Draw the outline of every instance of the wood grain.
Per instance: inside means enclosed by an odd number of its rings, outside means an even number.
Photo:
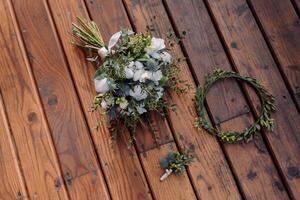
[[[0,173],[0,180],[2,184],[0,188],[0,198],[1,200],[22,198],[27,200],[28,196],[25,183],[23,179],[23,175],[20,168],[19,163],[19,159],[15,148],[15,144],[11,134],[10,128],[7,120],[6,113],[2,98],[1,91],[0,94]]]
[[[194,150],[198,158],[189,169],[191,179],[199,197],[205,199],[217,199],[225,196],[234,199],[239,199],[239,193],[233,179],[232,175],[224,157],[223,153],[216,139],[208,135],[203,131],[200,132],[194,128],[193,122],[196,116],[193,99],[196,86],[193,80],[192,76],[186,63],[181,64],[181,70],[179,76],[182,80],[186,80],[193,88],[188,93],[180,95],[173,91],[168,92],[167,96],[168,102],[177,104],[177,112],[169,112],[169,117],[174,134],[177,142],[181,148],[189,148]],[[157,1],[137,1],[134,3],[131,1],[126,1],[129,13],[135,26],[138,31],[145,31],[147,25],[152,25],[154,28],[153,36],[160,37],[166,38],[166,34],[173,30],[170,22],[161,2]],[[180,47],[176,45],[172,50],[172,54],[176,57],[183,57]],[[219,176],[220,172],[223,176]]]
[[[13,4],[24,41],[27,53],[40,94],[55,144],[55,145],[65,179],[73,178],[67,185],[69,190],[70,196],[75,199],[91,198],[99,198],[103,199],[108,198],[108,193],[91,141],[88,128],[86,124],[76,92],[65,61],[64,62],[63,53],[59,46],[58,39],[53,31],[55,31],[49,12],[42,1],[18,1],[12,0]]]
[[[287,81],[290,89],[295,99],[299,110],[300,106],[300,39],[300,20],[295,11],[290,1],[283,1],[267,0],[263,1],[255,0],[251,0],[251,4],[265,33],[274,53],[275,53],[276,57],[279,62],[282,72],[283,70],[284,77]]]
[[[278,164],[285,181],[292,197],[296,198],[300,196],[299,186],[300,182],[299,175],[300,158],[299,154],[300,150],[300,123],[299,125],[300,117],[275,63],[269,51],[262,35],[247,4],[244,0],[239,0],[221,1],[216,0],[208,2],[217,24],[221,31],[222,35],[238,71],[242,74],[249,75],[263,81],[267,89],[275,96],[276,100],[277,111],[272,116],[275,120],[275,128],[274,133],[269,133],[265,134],[275,159]],[[254,109],[257,115],[259,112],[259,102],[255,96],[257,95],[247,89],[248,93]]]
[[[167,182],[163,184],[166,189],[164,191],[160,188],[162,184],[159,181],[159,177],[163,174],[163,170],[159,166],[155,169],[154,165],[157,166],[160,157],[165,156],[168,152],[168,150],[160,145],[173,144],[173,150],[177,149],[171,132],[165,119],[162,118],[156,114],[153,114],[151,118],[159,133],[159,140],[158,145],[155,141],[152,134],[147,125],[141,126],[138,129],[136,135],[137,139],[136,146],[140,155],[145,173],[155,199],[196,199],[188,177],[184,176],[179,180],[177,179],[175,184],[172,182]],[[95,0],[93,1],[87,1],[87,5],[93,19],[100,25],[102,34],[107,42],[111,35],[122,27],[125,28],[130,28],[130,24],[121,1],[114,0],[100,1]],[[183,194],[177,189],[176,184],[180,184],[186,189],[186,193]],[[111,13],[115,14],[111,17]],[[174,191],[172,192],[164,192],[166,191]],[[159,149],[158,146],[161,146]]]
[[[7,118],[9,122],[13,139],[16,145],[16,151],[19,156],[21,168],[24,174],[24,178],[28,189],[28,196],[31,200],[35,198],[42,199],[68,199],[65,187],[62,181],[62,177],[60,171],[53,144],[45,119],[33,80],[31,75],[30,70],[20,38],[20,34],[17,27],[11,5],[8,1],[0,1],[0,14],[3,21],[0,25],[0,44],[1,48],[0,55],[0,85],[3,98],[3,102],[7,111]],[[60,183],[60,188],[54,185],[58,182]]]
[[[191,1],[188,3],[180,4],[180,1],[173,0],[166,1],[166,5],[172,18],[177,30],[188,30],[187,37],[183,40],[183,47],[187,54],[196,78],[200,83],[204,83],[204,76],[208,73],[212,72],[214,68],[220,68],[226,70],[231,70],[231,66],[219,40],[216,32],[212,24],[205,6],[202,1]],[[254,143],[248,144],[224,145],[224,149],[231,165],[233,171],[243,193],[246,198],[261,199],[286,199],[287,195],[283,187],[279,190],[274,183],[277,182],[282,185],[280,178],[262,139],[259,135],[256,142],[260,144],[261,148],[265,149],[263,154],[259,153],[261,149]],[[249,112],[249,108],[245,99],[238,85],[233,80],[227,80],[213,85],[206,98],[209,111],[215,124],[222,130],[233,130],[240,131],[249,126],[253,121],[253,116]]]
[[[60,1],[52,1],[49,2],[57,28],[70,68],[83,108],[83,110],[89,126],[92,131],[92,135],[103,169],[112,199],[151,199],[150,192],[137,155],[135,151],[129,151],[127,148],[127,143],[129,138],[129,134],[125,129],[121,137],[117,138],[117,142],[111,140],[109,132],[105,124],[105,117],[100,114],[93,114],[89,112],[95,93],[94,85],[92,80],[95,70],[93,66],[86,63],[85,58],[81,51],[72,46],[70,43],[71,38],[69,33],[71,29],[71,23],[76,20],[76,16],[82,16],[87,17],[87,12],[83,1],[68,1],[63,3]],[[99,131],[94,130],[98,119],[103,122],[104,126],[101,126]],[[115,143],[112,148],[111,143]],[[113,23],[111,23],[111,27],[113,27]]]

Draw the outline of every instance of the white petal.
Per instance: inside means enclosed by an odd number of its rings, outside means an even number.
[[[142,114],[148,111],[144,108],[144,104],[140,104],[139,106],[136,106],[136,108],[139,114]]]
[[[161,57],[159,53],[155,52],[151,54],[151,57],[156,59],[160,59]]]
[[[107,102],[103,100],[101,103],[101,107],[104,109],[107,109],[108,107],[108,106]]]
[[[108,55],[108,50],[104,47],[103,47],[98,50],[98,54],[102,60]]]
[[[118,105],[121,107],[119,108],[126,109],[129,104],[127,100],[125,98],[125,101],[124,101]]]
[[[107,78],[104,78],[100,80],[94,79],[95,89],[98,93],[105,93],[109,91],[109,87]]]
[[[141,62],[137,61],[135,61],[135,65],[137,69],[143,69],[144,67],[144,66]]]
[[[171,63],[171,55],[167,52],[162,52],[160,56],[161,56],[162,61],[167,63]]]
[[[120,31],[118,32],[117,32],[111,36],[110,40],[109,41],[108,48],[109,52],[117,43],[122,34],[122,32]]]
[[[142,70],[136,70],[134,74],[133,80],[136,81],[140,80],[141,75],[143,74],[145,70],[141,69]]]
[[[125,69],[125,75],[127,79],[129,79],[133,78],[134,74],[133,70],[127,67]]]

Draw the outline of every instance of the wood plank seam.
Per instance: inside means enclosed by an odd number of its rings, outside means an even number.
[[[295,199],[288,185],[288,183],[285,175],[283,171],[280,166],[279,161],[276,157],[275,153],[274,153],[270,144],[270,142],[267,135],[267,131],[263,130],[262,131],[262,136],[264,141],[267,145],[266,146],[269,153],[270,151],[271,158],[274,165],[282,182],[284,183],[283,186],[284,188],[287,192],[288,197],[291,199]],[[209,4],[208,0],[203,0],[209,12],[210,17],[213,24],[217,32],[219,38],[229,59],[229,61],[234,70],[235,71],[239,72],[237,65],[234,60],[232,53],[230,52],[228,44],[226,42],[221,29],[219,28],[218,23]],[[246,89],[245,84],[242,84],[242,88],[243,92],[247,97],[248,101],[250,102],[250,96]],[[254,104],[250,103],[251,112],[253,112],[256,118],[258,114],[255,110]],[[244,0],[246,1],[248,6],[249,6],[248,1],[250,0]],[[256,20],[256,24],[259,28],[259,23],[258,25]],[[272,60],[276,62],[273,57],[272,56]],[[297,104],[294,103],[296,108],[297,108]],[[268,43],[266,39],[264,38],[266,43]],[[251,13],[253,16],[253,13],[251,9]],[[275,63],[277,68],[279,66]],[[270,51],[269,47],[268,50]]]
[[[86,121],[87,119],[87,114],[91,114],[92,113],[87,113],[83,111],[83,103],[80,95],[79,94],[78,89],[76,83],[75,86],[79,99],[81,103],[82,111],[84,114]],[[70,64],[67,58],[67,56],[65,52],[64,53],[64,57],[66,61],[68,64],[68,68],[72,77],[73,82],[75,83],[75,79],[73,75],[72,70],[70,68]],[[63,43],[61,37],[57,37],[59,38],[59,42],[62,49],[63,47]],[[107,184],[108,184],[108,180],[107,179],[106,174],[104,174],[105,176],[104,175]],[[51,14],[51,15],[53,19],[53,12],[51,12],[51,8],[50,10]],[[87,9],[84,10],[86,10],[88,15],[90,15],[90,14]],[[87,124],[88,124],[90,129],[93,128],[89,125],[88,121]],[[49,8],[51,7],[50,6],[48,1],[47,1]],[[58,29],[56,25],[55,26],[56,30]],[[97,155],[99,156],[99,160],[100,158],[101,160],[100,155]],[[101,162],[99,163],[103,166]],[[86,8],[86,3],[85,6]],[[109,186],[108,188],[110,189]],[[153,196],[152,193],[151,195]],[[141,166],[141,163],[140,164]],[[111,191],[110,192],[111,194]]]
[[[146,155],[145,149],[142,148],[142,150],[139,150],[139,155],[141,160],[143,160],[143,162],[145,161],[144,157],[146,156],[142,156],[145,155]],[[156,171],[151,169],[151,170],[149,168],[149,166],[144,167],[146,166],[144,165],[143,165],[144,171],[146,167],[147,168],[151,171]],[[142,131],[136,131],[140,134],[138,135],[143,134]],[[150,151],[150,150],[146,152],[149,153],[151,156],[151,152],[153,153],[153,151]],[[136,147],[137,145],[137,149],[140,143],[138,142],[139,143],[138,146],[136,142],[135,145]],[[149,132],[144,129],[147,132],[146,135],[150,134]],[[162,143],[160,141],[159,145],[163,144]],[[150,147],[150,149],[152,145],[146,144],[150,146]],[[144,150],[144,152],[143,155],[140,155],[143,154],[140,152],[143,152]],[[146,176],[148,174],[146,169],[146,174],[147,172]],[[153,177],[150,178],[153,180]],[[151,189],[153,192],[152,186]],[[162,142],[164,143],[166,141]],[[164,147],[162,146],[161,146],[162,148]],[[146,164],[148,163],[146,162],[145,162]],[[150,177],[148,176],[147,176],[148,178]],[[149,149],[149,148],[145,148],[148,149]],[[145,163],[142,163],[142,165],[143,164]],[[156,151],[155,149],[154,151]]]
[[[86,127],[88,127],[90,139],[91,143],[93,147],[93,150],[100,167],[101,174],[102,174],[105,176],[103,176],[106,186],[107,189],[111,197],[111,192],[109,189],[108,185],[108,181],[105,175],[104,171],[103,165],[102,164],[100,160],[100,156],[98,154],[96,150],[96,146],[95,142],[92,138],[92,133],[86,117],[85,114],[82,101],[81,100],[78,90],[76,87],[75,81],[70,69],[70,65],[67,59],[67,57],[65,51],[62,50],[62,43],[61,39],[58,35],[57,32],[57,28],[55,23],[54,22],[53,15],[49,6],[49,4],[47,0],[45,1],[43,1],[49,17],[53,32],[55,33],[54,36],[56,40],[56,41],[59,45],[61,52],[61,53],[63,56],[63,61],[67,67],[68,73],[69,74],[72,81],[73,85],[76,95],[76,97],[79,101],[79,105],[81,112],[82,116],[83,116]],[[90,173],[94,173],[92,172],[87,172]],[[84,174],[83,174],[81,175],[86,175]]]
[[[57,155],[55,149],[53,141],[53,139],[51,136],[49,127],[46,118],[44,110],[42,106],[41,100],[36,86],[35,83],[34,77],[32,76],[32,72],[26,52],[22,38],[18,25],[15,13],[12,5],[10,1],[11,0],[7,0],[7,2],[9,10],[15,30],[19,47],[22,54],[22,57],[25,63],[31,83],[33,89],[34,95],[37,100],[37,104],[41,113],[43,125],[46,130],[47,137],[49,141],[50,147],[55,163],[55,167],[59,177],[63,177],[62,174]],[[65,198],[69,199],[69,194],[66,188],[65,184],[62,184],[62,187],[65,192]]]
[[[222,44],[224,50],[232,67],[233,67],[233,70],[238,72],[238,69],[236,68],[236,64],[233,58],[228,49],[229,49],[228,45],[226,43],[221,31],[218,27],[216,20],[209,5],[208,4],[207,0],[203,0],[209,12],[210,17],[213,24]],[[272,162],[273,162],[276,169],[281,180],[284,184],[283,185],[290,199],[292,199],[291,196],[290,192],[287,186],[286,187],[287,183],[285,179],[281,169],[277,161],[269,144],[269,142],[265,134],[266,134],[264,130],[260,131],[262,133],[262,137],[265,144],[266,144],[267,150],[271,156]],[[241,86],[243,94],[248,98],[246,98],[249,104],[250,110],[254,115],[256,119],[258,116],[256,112],[255,111],[255,107],[254,109],[253,104],[250,103],[250,99],[249,95],[246,90],[245,85],[246,84],[241,84]]]
[[[241,195],[242,199],[246,199],[246,196],[243,190],[239,180],[236,172],[234,169],[232,162],[230,162],[230,159],[225,150],[225,148],[223,144],[219,141],[218,142],[221,148],[227,162],[233,175],[234,180],[236,184],[238,190]],[[196,78],[196,73],[193,67],[192,68],[192,63],[187,52],[187,50],[185,46],[181,43],[179,45],[183,54],[185,57],[190,70],[194,81],[196,85],[199,85],[199,81],[197,77]],[[168,5],[167,4],[166,0],[162,0],[164,7],[169,18],[171,24],[177,37],[180,37],[180,32],[175,24],[175,23],[172,16],[171,17],[171,12]],[[249,114],[249,111],[244,113],[239,114],[241,115],[236,115],[232,117],[230,117],[226,120],[222,120],[221,122],[215,123],[211,114],[209,111],[207,103],[205,103],[205,107],[207,111],[208,116],[213,125],[218,126],[227,121],[229,121],[232,119],[237,118],[243,115]]]
[[[175,130],[171,122],[171,119],[167,114],[166,118],[170,127],[172,131],[171,131],[173,136],[175,140],[175,142],[179,149],[180,149],[179,141],[178,137],[175,136]],[[127,15],[128,15],[131,22],[133,25],[135,31],[136,29],[135,25],[134,27],[134,21],[131,16],[130,18],[129,8],[127,8],[125,1],[126,0],[123,0],[124,6],[126,9]],[[171,25],[178,37],[179,37],[179,34],[175,31],[176,28],[172,22],[172,20],[168,12],[169,11],[166,11],[168,17],[171,22]],[[190,181],[193,183],[192,179],[192,176],[190,171],[188,169],[188,173]],[[196,186],[193,184],[193,188],[195,193],[197,194]],[[166,6],[164,1],[162,1],[162,3],[164,6],[165,10],[167,10]],[[193,81],[197,83],[197,80],[196,82],[193,72],[192,75],[194,80]],[[226,156],[227,155],[223,152],[225,159],[227,159]],[[218,142],[221,147],[222,150],[222,145]],[[188,62],[189,62],[188,58],[187,61]],[[235,175],[233,178],[235,179]],[[239,192],[241,193],[240,189]],[[234,173],[233,170],[232,173]],[[237,182],[236,179],[235,182]],[[199,195],[198,198],[200,198]],[[182,52],[182,47],[181,50]],[[238,185],[237,187],[239,187]]]
[[[297,13],[298,17],[300,17],[300,1],[297,5],[297,0],[290,0],[294,8],[296,13]]]
[[[0,88],[0,116],[1,114],[0,120],[1,118],[3,119],[3,123],[5,127],[6,131],[7,137],[9,141],[8,141],[15,165],[16,169],[18,175],[21,188],[22,191],[20,191],[16,194],[16,198],[20,197],[25,198],[29,198],[27,185],[26,184],[25,179],[22,168],[21,168],[19,156],[17,151],[16,146],[13,135],[11,134],[11,130],[9,122],[7,116],[6,112],[7,112],[4,104],[2,94]]]
[[[166,117],[166,119],[170,128],[171,132],[173,138],[171,140],[164,143],[160,144],[158,148],[160,148],[160,146],[166,145],[170,143],[174,143],[176,147],[179,151],[182,150],[180,146],[176,140],[175,133],[172,127],[170,120],[170,119],[167,114]],[[127,15],[128,18],[131,26],[134,32],[135,31],[136,33],[137,29],[131,16],[128,8],[126,4],[125,0],[122,0],[123,6]],[[201,199],[200,198],[197,193],[197,190],[194,184],[193,183],[191,176],[191,174],[187,170],[188,177],[191,184],[194,192],[197,198],[197,199]],[[145,153],[150,150],[151,150],[156,147],[154,147],[149,149],[148,149],[140,153]]]
[[[183,48],[186,53],[184,46]],[[222,44],[223,48],[224,48],[223,44]],[[227,55],[228,58],[229,56]],[[190,64],[190,62],[188,62]],[[165,1],[164,1],[165,2]],[[170,12],[170,11],[169,12]],[[248,101],[247,102],[248,102]],[[249,104],[249,103],[248,104]]]
[[[287,86],[287,88],[294,102],[299,113],[300,113],[300,106],[296,98],[297,94],[299,94],[300,92],[300,90],[294,90],[290,82],[289,81],[287,76],[283,70],[283,67],[285,67],[281,65],[279,59],[276,54],[268,37],[266,32],[263,27],[262,23],[261,23],[259,18],[250,0],[246,0],[247,3],[249,7],[261,33],[266,43],[274,61],[275,62],[280,73],[284,81],[284,82]]]

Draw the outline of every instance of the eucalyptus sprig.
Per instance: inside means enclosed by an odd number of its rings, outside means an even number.
[[[171,173],[173,173],[177,175],[181,175],[182,174],[186,171],[186,167],[193,161],[194,157],[194,155],[188,150],[184,150],[181,152],[171,152],[165,157],[160,159],[160,165],[164,170],[165,168],[165,172],[160,179],[162,181],[168,177]]]
[[[244,141],[248,142],[253,139],[253,136],[263,127],[267,128],[268,131],[273,131],[274,124],[274,120],[270,116],[270,112],[276,110],[275,105],[275,99],[263,86],[259,81],[253,78],[247,76],[243,76],[237,73],[230,71],[226,71],[219,69],[213,71],[213,73],[208,75],[205,79],[205,83],[203,87],[199,86],[195,94],[198,117],[195,123],[195,127],[202,127],[207,130],[210,134],[215,135],[222,141],[230,143],[234,143],[240,141]],[[243,132],[229,131],[221,131],[213,127],[211,123],[205,118],[205,110],[204,106],[205,98],[208,92],[212,85],[218,81],[227,78],[233,78],[244,81],[254,88],[260,99],[261,103],[261,111],[260,115],[254,123],[249,127],[245,128]]]

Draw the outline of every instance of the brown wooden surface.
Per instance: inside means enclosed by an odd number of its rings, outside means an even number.
[[[183,44],[197,79],[200,83],[204,83],[204,75],[210,72],[217,67],[227,70],[231,69],[229,62],[217,36],[216,32],[211,25],[207,11],[204,9],[205,5],[199,1],[191,1],[194,3],[187,3],[182,6],[179,1],[169,0],[167,4],[176,27],[180,30],[187,29],[188,33],[187,38],[184,39]],[[224,145],[224,149],[230,161],[233,170],[236,175],[242,190],[246,198],[263,199],[282,199],[286,198],[286,193],[279,190],[273,183],[275,180],[282,184],[267,150],[263,154],[259,153],[259,148],[253,143],[245,145]],[[214,122],[218,124],[222,130],[233,130],[233,128],[239,131],[248,126],[253,122],[253,118],[250,113],[246,110],[247,104],[237,84],[232,81],[225,81],[216,85],[217,87],[212,88],[207,97],[207,103]],[[261,137],[257,137],[256,142],[261,144],[261,148],[267,149]],[[177,13],[181,17],[176,17]]]
[[[0,172],[1,170],[0,176],[0,180],[2,184],[0,188],[0,199],[3,200],[7,199],[26,198],[28,197],[25,184],[23,179],[23,175],[20,169],[18,156],[16,153],[15,144],[11,135],[10,128],[7,120],[6,113],[1,94],[0,95],[0,132],[1,130],[0,137]]]
[[[274,133],[266,133],[265,135],[270,145],[271,150],[279,166],[280,170],[284,177],[284,181],[288,182],[288,188],[294,197],[300,197],[299,190],[300,179],[295,177],[295,170],[299,171],[298,167],[300,163],[299,149],[300,145],[300,123],[300,116],[288,90],[270,53],[259,29],[249,8],[244,0],[232,0],[227,2],[211,1],[209,3],[215,18],[222,31],[222,34],[230,52],[234,62],[237,68],[240,73],[249,75],[263,81],[266,86],[276,99],[277,112],[272,115],[276,121],[275,126]],[[259,114],[259,103],[255,97],[256,95],[247,89],[251,102],[256,113]],[[228,15],[232,16],[229,19]],[[231,45],[235,43],[234,47]]]
[[[108,196],[101,171],[90,139],[89,131],[86,125],[74,87],[74,86],[61,50],[58,45],[57,35],[53,33],[54,28],[52,20],[49,17],[49,13],[43,1],[34,1],[13,1],[14,7],[23,38],[27,53],[39,91],[48,120],[63,173],[65,178],[71,177],[67,185],[70,191],[70,195],[77,199],[90,198],[104,198]],[[53,52],[59,52],[57,55]]]
[[[118,200],[149,199],[298,199],[300,195],[300,150],[299,103],[300,29],[298,0],[183,0],[71,0],[67,1],[55,0],[2,0],[0,4],[0,14],[2,21],[0,25],[0,179],[0,199],[114,199]],[[176,57],[186,56],[187,62],[182,62],[180,76],[193,86],[188,93],[180,95],[168,90],[165,97],[167,101],[177,104],[177,112],[168,112],[166,120],[156,114],[152,115],[151,120],[158,130],[159,140],[157,145],[150,131],[146,126],[140,126],[137,131],[137,140],[134,146],[128,149],[129,131],[123,127],[121,135],[115,143],[111,140],[108,129],[104,124],[98,131],[94,130],[98,120],[105,124],[106,117],[98,113],[89,113],[95,92],[92,77],[96,69],[85,60],[85,54],[70,44],[70,35],[71,25],[77,15],[97,21],[106,43],[112,34],[123,28],[131,28],[138,32],[144,32],[147,25],[154,27],[153,36],[165,38],[170,31],[175,31],[178,36],[184,29],[188,33],[183,42],[172,49],[172,54]],[[202,130],[197,130],[192,126],[196,115],[194,107],[193,97],[197,84],[203,84],[205,74],[211,72],[216,67],[251,75],[264,83],[269,91],[275,96],[278,111],[272,115],[276,121],[275,133],[268,133],[264,130],[249,144],[223,144]],[[259,102],[254,92],[243,84],[238,84],[234,81],[222,81],[213,87],[207,97],[207,111],[213,123],[223,130],[241,130],[252,123],[259,113]],[[182,177],[171,176],[164,182],[158,181],[163,172],[159,165],[159,158],[166,155],[168,151],[189,148],[195,151],[196,160]]]
[[[251,3],[260,23],[262,28],[266,35],[269,43],[271,44],[271,47],[275,54],[280,64],[280,69],[284,72],[284,77],[288,83],[292,93],[292,97],[295,98],[298,109],[300,108],[300,39],[299,41],[300,34],[300,20],[296,13],[292,4],[290,1],[284,1],[266,0],[262,1],[258,0],[252,0]]]
[[[14,16],[10,2],[6,1],[0,1],[0,14],[3,21],[0,26],[1,34],[0,42],[1,46],[1,66],[0,70],[1,77],[0,81],[1,85],[1,91],[9,123],[16,146],[16,150],[19,156],[21,168],[23,172],[25,181],[28,189],[28,195],[30,198],[51,199],[63,199],[68,197],[63,183],[61,183],[62,187],[56,188],[54,182],[62,182],[62,177],[60,172],[59,165],[44,115],[41,106],[33,79],[31,75],[28,61],[24,53],[24,48],[22,45],[20,35]]]

